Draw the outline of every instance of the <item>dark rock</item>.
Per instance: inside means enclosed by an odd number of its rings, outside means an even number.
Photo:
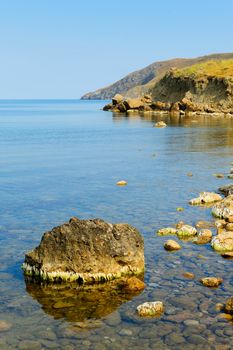
[[[118,108],[120,112],[125,113],[127,110],[127,108],[124,102],[122,102],[118,104],[117,103],[116,108]]]
[[[233,194],[233,185],[232,183],[224,186],[222,186],[220,187],[219,190],[221,192],[227,197],[229,195]]]
[[[100,219],[88,220],[80,220],[77,218],[73,218],[68,222],[49,231],[44,234],[38,247],[26,254],[23,268],[26,275],[38,280],[44,280],[53,282],[64,281],[70,282],[75,281],[82,283],[86,282],[91,283],[104,281],[130,274],[138,274],[144,272],[144,244],[143,239],[139,232],[133,227],[127,224],[122,223],[118,224],[110,224]]]
[[[104,106],[103,109],[104,111],[108,111],[112,109],[113,105],[112,104],[108,104]]]

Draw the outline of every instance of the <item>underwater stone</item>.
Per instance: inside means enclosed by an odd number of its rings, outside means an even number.
[[[106,281],[126,275],[141,274],[144,270],[144,242],[142,237],[138,231],[133,227],[125,223],[113,224],[108,223],[100,219],[88,220],[80,220],[77,218],[71,218],[70,221],[49,231],[44,234],[38,247],[25,255],[25,261],[22,267],[26,276],[30,276],[34,279],[52,282],[59,282],[63,281],[70,282],[76,281],[82,283],[86,282],[90,283]]]
[[[142,304],[137,307],[137,311],[140,317],[158,317],[162,315],[164,311],[164,304],[160,301],[156,301],[154,302],[146,302]]]

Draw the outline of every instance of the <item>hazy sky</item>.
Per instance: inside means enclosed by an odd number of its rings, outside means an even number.
[[[130,72],[143,67],[155,61],[168,59],[176,57],[194,57],[216,52],[233,52],[233,0],[88,0],[0,0],[0,98],[78,98],[84,93],[112,83]]]

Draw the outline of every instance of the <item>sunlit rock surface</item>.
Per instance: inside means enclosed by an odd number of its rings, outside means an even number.
[[[49,231],[44,234],[38,247],[26,254],[23,266],[25,275],[30,276],[36,280],[45,280],[51,282],[57,282],[64,281],[69,282],[76,281],[80,283],[90,283],[106,281],[126,275],[141,274],[144,270],[144,242],[142,237],[138,231],[133,227],[127,224],[122,223],[118,224],[111,224],[99,219],[89,220],[81,220],[73,217],[70,221]]]

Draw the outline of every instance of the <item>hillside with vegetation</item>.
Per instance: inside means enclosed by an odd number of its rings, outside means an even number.
[[[233,59],[227,60],[212,60],[181,69],[173,69],[166,74],[150,91],[152,98],[152,100],[157,101],[173,103],[177,102],[181,103],[184,99],[190,102],[190,107],[195,110],[202,110],[206,108],[210,110],[228,112],[233,108]]]
[[[213,60],[197,63],[188,67],[182,68],[172,68],[158,81],[151,86],[145,95],[135,99],[129,99],[118,94],[112,99],[113,103],[105,106],[105,110],[111,110],[115,112],[126,112],[134,110],[147,111],[147,112],[155,110],[166,112],[177,112],[182,114],[187,112],[216,113],[233,114],[233,59],[223,60]]]
[[[172,67],[176,67],[177,69],[181,69],[185,68],[189,69],[190,66],[198,65],[206,62],[212,60],[221,60],[233,59],[233,53],[224,53],[222,54],[214,54],[190,59],[180,58],[163,61],[155,62],[148,66],[142,69],[135,72],[131,73],[125,77],[109,86],[99,89],[93,92],[90,92],[81,97],[84,99],[111,99],[115,94],[119,93],[128,98],[135,98],[139,97],[153,87]]]

